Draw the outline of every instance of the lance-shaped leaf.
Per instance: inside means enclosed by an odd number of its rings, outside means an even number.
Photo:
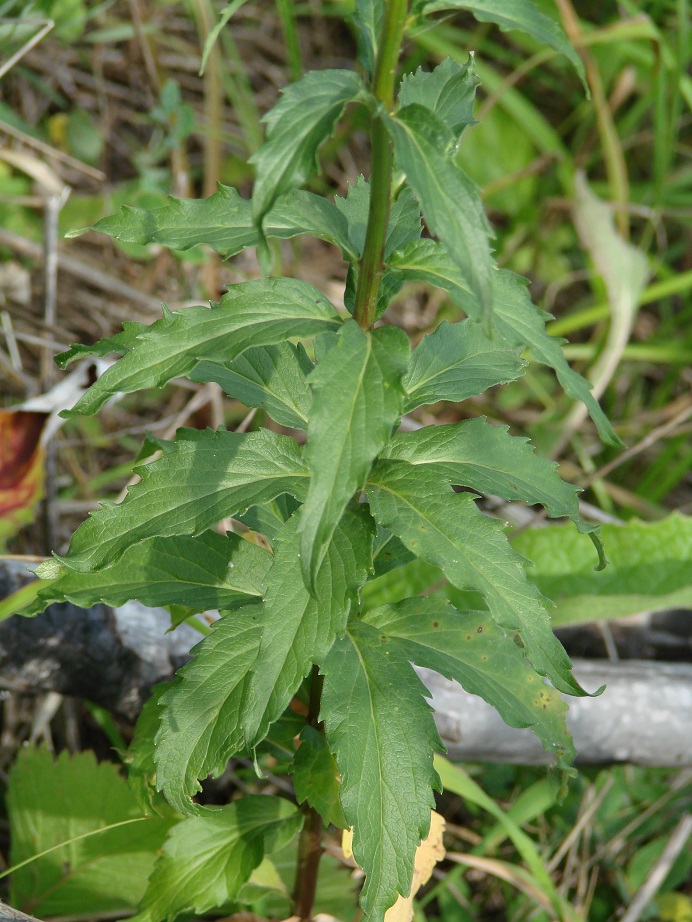
[[[330,135],[346,104],[357,100],[366,101],[370,98],[362,79],[355,71],[329,69],[306,74],[303,78],[285,88],[278,103],[263,117],[267,126],[266,141],[251,159],[257,169],[252,201],[252,214],[256,227],[261,228],[267,214],[279,195],[304,184],[317,168],[316,158],[319,147]]]
[[[491,425],[481,417],[455,424],[429,427],[413,432],[396,434],[383,451],[381,457],[405,461],[416,467],[422,465],[448,483],[469,487],[479,492],[496,494],[507,500],[521,500],[529,504],[541,503],[551,517],[570,517],[582,533],[592,532],[598,527],[585,523],[579,512],[578,499],[579,489],[559,478],[558,464],[536,455],[528,438],[509,436],[507,426]]]
[[[561,350],[561,344],[566,340],[553,337],[545,331],[545,323],[553,317],[531,303],[525,279],[507,270],[492,272],[493,294],[493,328],[510,345],[530,349],[533,359],[552,368],[566,393],[585,404],[604,442],[614,445],[622,445],[620,440],[592,394],[590,383],[570,367]],[[431,240],[421,240],[394,254],[390,261],[391,266],[401,272],[404,279],[426,281],[448,291],[457,304],[474,320],[481,321],[482,309],[469,284],[441,244]]]
[[[488,242],[490,230],[483,208],[478,188],[448,157],[453,141],[452,135],[438,116],[415,102],[401,109],[395,117],[387,117],[385,121],[393,140],[397,163],[404,172],[418,199],[429,228],[445,245],[451,257],[463,274],[482,309],[483,316],[489,321],[492,311],[492,283],[493,261]]]
[[[63,369],[73,361],[86,357],[104,357],[113,353],[123,355],[130,351],[135,345],[138,337],[149,329],[148,325],[134,321],[124,321],[122,331],[114,336],[105,338],[92,345],[74,344],[67,350],[56,356],[55,360],[57,365]]]
[[[131,546],[147,538],[201,533],[225,518],[245,511],[252,505],[269,501],[286,492],[302,497],[307,486],[308,474],[299,448],[293,440],[266,430],[247,434],[218,431],[183,430],[178,433],[177,440],[162,458],[136,469],[143,480],[131,488],[121,504],[103,504],[75,532],[67,556],[59,559],[70,569],[82,572],[100,568],[117,559]]]
[[[206,199],[180,199],[169,196],[167,205],[151,209],[123,205],[116,214],[105,217],[92,226],[79,228],[68,233],[67,237],[76,237],[90,230],[107,234],[122,242],[143,245],[156,243],[181,252],[203,243],[227,258],[245,249],[258,244],[259,236],[253,220],[251,203],[231,187],[219,185],[219,190]],[[343,218],[333,203],[323,197],[301,190],[294,190],[278,199],[265,221],[265,236],[286,239],[304,234],[320,238],[335,244],[352,256]]]
[[[310,484],[299,529],[301,533],[301,560],[306,584],[312,588],[315,575],[336,526],[350,498],[364,482],[373,460],[389,438],[402,411],[403,393],[401,382],[409,357],[408,339],[402,331],[391,326],[364,333],[352,319],[331,340],[329,350],[317,364],[310,378],[313,400],[308,427],[306,458],[311,473]]]
[[[422,231],[419,206],[411,189],[404,187],[391,206],[385,245],[385,255],[386,259],[394,251],[419,238]],[[349,186],[346,197],[335,196],[335,207],[339,209],[347,223],[350,246],[358,259],[362,255],[365,242],[369,214],[370,194],[369,182],[360,174],[355,184]]]
[[[420,406],[444,400],[458,402],[483,393],[490,387],[514,380],[523,374],[526,364],[512,347],[498,338],[488,339],[477,322],[467,321],[450,325],[444,320],[434,332],[425,336],[413,351],[404,383],[406,393],[405,413]]]
[[[314,596],[310,595],[302,579],[297,526],[306,514],[306,506],[286,524],[277,537],[274,563],[267,576],[262,638],[257,658],[253,666],[242,718],[248,745],[255,745],[266,735],[270,724],[282,714],[313,664],[321,662],[337,637],[344,635],[349,614],[371,566],[371,550],[375,527],[366,506],[352,502],[336,528],[315,577]]]
[[[99,378],[70,411],[63,411],[64,416],[95,413],[110,397],[119,392],[131,392],[150,387],[160,387],[175,377],[189,374],[198,362],[205,359],[219,362],[235,359],[250,347],[270,345],[294,337],[311,336],[340,327],[342,322],[333,306],[315,287],[299,280],[284,278],[266,278],[232,286],[215,307],[197,306],[172,313],[168,310],[163,318],[138,335],[128,352]]]
[[[526,33],[542,45],[547,45],[568,58],[575,68],[588,92],[588,86],[582,61],[559,24],[541,11],[534,0],[417,0],[414,9],[424,15],[441,10],[469,10],[478,21],[496,23],[504,31],[517,30]]]
[[[213,625],[211,633],[193,648],[191,661],[179,671],[177,679],[161,698],[162,709],[154,757],[156,768],[156,787],[180,813],[191,813],[200,809],[189,799],[202,789],[199,780],[209,776],[218,777],[225,770],[229,757],[244,747],[241,718],[250,670],[257,656],[262,628],[262,607],[255,604],[226,614]]]
[[[234,361],[222,364],[206,361],[198,363],[188,377],[197,383],[213,381],[219,384],[227,394],[249,407],[263,408],[280,425],[298,429],[306,429],[311,400],[307,377],[314,367],[301,343],[296,346],[287,342],[271,346],[251,348]]]
[[[154,537],[128,548],[114,565],[93,573],[75,573],[65,568],[57,579],[49,581],[29,607],[20,613],[27,616],[36,615],[51,603],[69,601],[85,609],[99,602],[115,607],[135,599],[148,606],[181,605],[201,611],[212,609],[229,609],[261,599],[264,589],[264,579],[273,559],[267,551],[234,534],[221,535],[215,532],[205,532],[198,536]]]
[[[276,850],[289,842],[301,827],[302,815],[288,800],[272,796],[250,795],[206,814],[186,819],[172,829],[151,875],[148,888],[140,905],[140,912],[133,918],[134,922],[168,922],[183,913],[199,917],[237,898],[240,889],[267,853]]]
[[[436,599],[412,598],[393,605],[385,605],[367,612],[363,620],[397,644],[416,665],[434,670],[447,678],[457,681],[470,693],[481,697],[495,708],[509,726],[520,728],[530,727],[540,740],[547,751],[556,755],[562,768],[567,768],[575,753],[565,720],[567,706],[555,690],[544,683],[529,665],[524,654],[512,637],[492,620],[488,612],[460,612],[444,601]]]
[[[473,114],[477,83],[474,70],[472,56],[464,66],[449,57],[431,72],[425,72],[420,68],[413,74],[405,74],[400,87],[398,99],[401,107],[416,103],[434,112],[458,140],[465,127],[477,124]]]
[[[358,59],[370,76],[374,73],[375,63],[384,10],[384,0],[356,0],[352,20],[359,31],[358,50]]]
[[[585,695],[573,676],[569,658],[553,633],[543,597],[527,578],[521,557],[514,552],[508,542],[501,523],[486,516],[478,510],[470,494],[457,494],[441,482],[438,473],[400,461],[383,460],[377,464],[370,476],[367,491],[375,518],[398,535],[407,547],[420,558],[440,567],[447,579],[457,588],[478,590],[483,594],[493,617],[501,626],[518,634],[530,662],[536,671],[548,677],[557,689],[570,694]]]
[[[411,886],[415,850],[429,831],[431,809],[434,805],[433,788],[439,790],[439,781],[433,766],[433,752],[443,750],[426,697],[429,693],[411,667],[407,652],[369,625],[353,621],[345,638],[336,641],[322,667],[324,678],[321,713],[330,747],[335,755],[342,778],[341,801],[346,821],[353,826],[353,854],[366,875],[360,901],[369,922],[380,922],[399,894],[408,896]]]

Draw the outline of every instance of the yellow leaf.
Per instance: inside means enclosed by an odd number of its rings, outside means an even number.
[[[431,823],[429,836],[419,846],[416,852],[414,862],[414,870],[411,891],[407,899],[399,895],[396,902],[385,914],[385,922],[411,922],[413,915],[413,900],[419,889],[428,882],[436,864],[444,858],[446,853],[443,843],[443,834],[445,826],[445,819],[435,811],[431,811]]]
[[[353,827],[348,829],[344,829],[342,833],[342,850],[345,859],[349,859],[353,857],[353,852],[352,848],[353,844]]]

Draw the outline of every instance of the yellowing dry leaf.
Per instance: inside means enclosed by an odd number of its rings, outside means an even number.
[[[411,922],[413,915],[413,900],[418,891],[430,878],[436,864],[444,858],[446,853],[443,843],[443,834],[445,826],[445,819],[435,811],[431,811],[431,823],[429,835],[419,846],[416,852],[414,862],[414,870],[411,891],[407,899],[399,895],[396,902],[385,914],[385,922]]]
[[[342,841],[341,845],[344,858],[349,859],[353,857],[353,852],[352,848],[353,844],[353,827],[342,831]]]

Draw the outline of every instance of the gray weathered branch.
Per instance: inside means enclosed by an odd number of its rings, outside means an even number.
[[[133,721],[154,684],[167,679],[186,661],[190,648],[201,639],[198,633],[185,624],[168,634],[169,616],[164,610],[147,608],[133,602],[114,610],[100,604],[86,611],[69,604],[54,605],[34,620],[15,616],[0,623],[0,687],[20,692],[55,691],[67,695],[87,698]],[[692,766],[692,664],[639,661],[575,660],[575,675],[588,691],[606,683],[607,691],[599,698],[570,698],[569,724],[582,765],[625,761],[643,765]],[[491,707],[433,672],[419,670],[433,697],[441,734],[453,759],[535,764],[550,760],[530,730],[509,729]],[[29,578],[23,565],[5,566],[0,567],[0,599]]]

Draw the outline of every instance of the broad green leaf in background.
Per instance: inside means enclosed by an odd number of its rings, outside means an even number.
[[[409,412],[419,406],[444,400],[458,402],[481,394],[490,387],[514,380],[523,374],[526,364],[514,350],[497,338],[488,340],[478,323],[468,320],[450,325],[444,320],[434,332],[425,336],[413,351],[404,383],[406,393],[405,412]]]
[[[147,538],[200,534],[226,517],[245,512],[252,505],[265,502],[287,492],[303,498],[307,486],[308,474],[299,446],[291,439],[265,429],[249,434],[220,431],[178,430],[176,441],[162,458],[137,468],[142,481],[131,488],[121,504],[103,504],[75,532],[67,555],[59,559],[70,569],[83,572],[103,567],[117,559],[131,546]]]
[[[234,359],[250,347],[271,345],[293,337],[310,336],[339,328],[342,323],[335,309],[319,290],[305,282],[286,278],[268,278],[233,285],[215,307],[192,307],[173,313],[169,311],[138,337],[130,350],[95,382],[71,410],[62,412],[65,417],[94,413],[111,397],[120,392],[131,392],[150,387],[160,387],[175,377],[189,374],[200,360],[227,361]],[[72,350],[62,355],[69,361],[73,358]]]
[[[431,72],[424,72],[421,67],[413,74],[406,74],[402,79],[398,99],[402,107],[416,103],[428,108],[439,117],[457,140],[466,127],[476,124],[473,112],[477,84],[474,71],[472,56],[464,66],[449,57]]]
[[[115,564],[94,573],[75,573],[65,568],[57,579],[48,582],[31,605],[19,613],[25,616],[36,615],[51,603],[69,601],[85,609],[99,602],[116,607],[134,598],[148,606],[182,605],[200,611],[231,608],[257,600],[262,597],[265,577],[272,558],[268,552],[234,534],[221,535],[208,530],[197,537],[181,536],[151,538],[127,549]]]
[[[554,634],[541,595],[527,578],[521,558],[512,550],[504,534],[502,524],[486,516],[478,510],[470,494],[457,494],[441,482],[437,473],[399,461],[383,460],[376,465],[369,478],[367,492],[376,519],[394,532],[414,554],[441,568],[448,580],[459,589],[475,589],[483,593],[491,613],[499,625],[519,635],[529,661],[537,672],[548,677],[558,690],[571,694],[585,694],[572,675],[570,660]]]
[[[361,77],[354,71],[327,69],[310,73],[284,88],[279,102],[264,116],[267,129],[265,142],[251,159],[257,171],[252,200],[252,215],[256,227],[261,231],[265,217],[279,195],[304,184],[315,171],[317,153],[320,146],[331,134],[346,104],[358,100],[367,102],[370,97]]]
[[[419,238],[421,233],[420,210],[412,190],[404,186],[391,207],[385,245],[385,258],[394,251]],[[349,186],[346,197],[335,196],[335,206],[340,211],[347,223],[350,246],[357,258],[361,257],[365,242],[369,212],[370,196],[369,183],[361,174],[355,183]]]
[[[412,432],[396,434],[382,452],[380,457],[405,461],[416,467],[422,466],[435,472],[440,479],[452,484],[469,487],[481,493],[496,494],[506,500],[521,500],[528,504],[542,503],[551,517],[570,517],[582,533],[593,531],[597,526],[586,524],[579,513],[578,488],[560,479],[557,464],[535,454],[533,447],[527,438],[508,435],[508,426],[490,424],[483,416],[454,424],[428,427]]]
[[[170,196],[166,205],[150,209],[125,205],[116,214],[105,217],[91,227],[78,228],[69,232],[67,237],[76,237],[90,230],[107,234],[122,242],[143,245],[154,243],[182,252],[203,243],[227,258],[259,243],[259,235],[252,218],[251,202],[241,197],[235,188],[219,184],[219,190],[207,199],[180,199]],[[352,255],[343,218],[333,203],[323,197],[301,190],[294,190],[278,199],[264,223],[265,236],[287,239],[304,233],[335,244]]]
[[[306,429],[311,400],[307,377],[314,367],[301,343],[296,346],[288,342],[276,345],[250,348],[235,360],[222,364],[216,362],[202,361],[195,366],[189,376],[192,381],[199,382],[213,381],[219,384],[229,396],[250,407],[261,407],[280,425],[298,429]]]
[[[394,641],[382,643],[381,632],[361,622],[353,621],[345,638],[336,641],[323,665],[324,681],[321,716],[325,723],[328,742],[335,755],[342,779],[341,802],[346,821],[354,827],[353,853],[366,876],[360,902],[370,922],[382,922],[384,914],[400,894],[409,896],[415,850],[429,831],[430,811],[434,807],[433,788],[440,790],[432,761],[434,750],[443,751],[426,697],[429,693],[411,667],[407,654]]]
[[[609,567],[602,573],[594,573],[591,556],[572,529],[559,526],[526,530],[512,539],[513,548],[536,563],[528,574],[543,593],[557,605],[550,613],[554,624],[559,625],[621,617],[642,612],[679,608],[692,609],[692,517],[673,513],[664,519],[654,522],[630,521],[622,525],[602,525],[601,533],[608,552]]]
[[[384,119],[393,140],[396,162],[404,172],[418,199],[429,228],[444,244],[451,257],[463,274],[480,306],[486,325],[490,322],[493,303],[493,261],[488,242],[491,233],[477,187],[449,158],[454,137],[438,116],[416,102],[399,110],[396,116]]]
[[[531,302],[525,279],[508,270],[498,270],[491,274],[493,290],[493,327],[509,347],[519,346],[530,350],[532,359],[553,368],[566,394],[584,403],[604,442],[614,445],[622,444],[591,392],[591,385],[578,373],[570,367],[560,347],[565,340],[553,337],[545,331],[545,325],[553,316],[542,311]],[[426,281],[448,291],[457,305],[476,321],[482,320],[482,309],[468,282],[440,243],[429,240],[422,240],[391,256],[390,265],[403,275],[404,279]]]
[[[409,344],[405,333],[391,326],[364,333],[354,320],[349,320],[336,335],[323,339],[323,346],[330,348],[318,362],[310,378],[313,399],[308,426],[308,440],[305,455],[310,471],[310,483],[299,528],[301,536],[300,556],[306,585],[312,586],[316,572],[344,509],[355,491],[363,485],[372,462],[390,436],[402,413],[403,399],[402,377],[406,369],[409,356]]]
[[[301,572],[299,523],[306,514],[307,504],[287,523],[277,537],[274,563],[268,574],[263,615],[263,630],[258,654],[253,666],[241,720],[247,744],[252,747],[263,739],[271,723],[280,717],[314,662],[321,663],[335,639],[343,635],[359,589],[366,580],[371,564],[371,553],[374,525],[366,506],[354,502],[348,507],[333,534],[314,578],[314,596],[307,591]]]
[[[200,809],[189,799],[202,788],[197,778],[217,777],[223,773],[231,753],[240,749],[243,743],[240,719],[248,675],[258,651],[262,621],[262,608],[258,605],[225,614],[213,625],[211,633],[193,648],[191,661],[180,670],[175,681],[161,698],[161,717],[154,758],[156,766],[156,787],[180,813],[192,813]]]
[[[7,806],[11,833],[10,864],[14,865],[56,845],[116,823],[144,817],[135,798],[115,764],[107,762],[97,763],[91,750],[71,755],[65,750],[56,759],[47,749],[20,748],[9,776]],[[136,822],[76,841],[50,853],[13,872],[11,876],[10,903],[16,908],[43,916],[90,915],[132,911],[144,892],[159,849],[173,820],[147,816]]]
[[[239,800],[203,815],[188,818],[173,829],[156,864],[138,914],[133,918],[133,922],[158,922],[175,919],[180,914],[203,914],[235,899],[240,889],[266,854],[289,842],[301,827],[302,815],[288,800],[271,796],[249,795]]]
[[[480,22],[491,22],[497,24],[502,30],[517,30],[528,34],[541,45],[547,45],[568,58],[573,65],[588,93],[588,86],[584,69],[581,59],[558,23],[540,10],[534,0],[416,0],[414,7],[415,11],[425,15],[442,10],[469,10]]]
[[[297,801],[301,804],[306,802],[318,812],[326,825],[333,824],[342,829],[347,826],[339,800],[340,784],[336,762],[329,748],[324,735],[311,726],[305,726],[301,733],[301,741],[295,756],[293,766],[293,778]]]
[[[567,706],[555,690],[546,685],[528,664],[523,652],[516,644],[513,637],[497,625],[486,612],[460,612],[441,599],[410,598],[395,605],[387,605],[368,611],[364,620],[397,644],[416,665],[434,670],[445,677],[459,682],[469,693],[478,695],[498,710],[506,724],[517,728],[530,727],[548,752],[556,755],[561,768],[567,768],[575,753],[565,720]]]
[[[355,0],[355,11],[351,17],[359,32],[358,51],[358,59],[368,74],[373,75],[384,10],[384,0]]]

